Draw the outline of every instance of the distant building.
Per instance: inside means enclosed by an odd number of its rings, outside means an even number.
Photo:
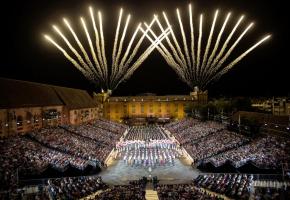
[[[256,124],[261,126],[263,130],[268,130],[280,132],[290,132],[290,120],[289,116],[283,115],[285,116],[281,116],[257,112],[237,111],[232,117],[233,122],[234,122],[237,124],[239,124],[241,119],[247,118],[248,119],[255,120]],[[243,126],[243,122],[241,122],[242,124]]]
[[[110,120],[122,122],[124,119],[151,118],[156,118],[160,120],[165,119],[181,119],[185,117],[184,109],[191,104],[203,104],[207,103],[207,92],[202,92],[196,91],[188,95],[175,95],[157,96],[151,93],[143,94],[139,96],[133,96],[111,97],[107,96],[105,92],[102,99],[100,93],[97,98],[103,102],[103,117]]]
[[[61,87],[43,84],[0,78],[0,137],[7,137],[13,135],[23,134],[27,132],[49,126],[55,126],[63,124],[78,124],[92,120],[99,117],[99,106],[87,92],[83,90]]]
[[[45,127],[62,125],[67,124],[71,124],[75,125],[87,122],[102,117],[115,121],[122,122],[126,119],[148,118],[161,120],[168,120],[181,119],[185,117],[184,109],[191,104],[203,104],[207,103],[207,92],[194,91],[189,95],[175,95],[159,96],[149,93],[138,96],[118,97],[111,97],[110,94],[104,92],[90,96],[87,91],[82,90],[37,83],[0,78],[0,138],[5,137],[22,134]]]
[[[267,99],[256,99],[252,100],[252,106],[262,111],[265,111],[277,116],[290,116],[290,99],[285,97],[275,97],[277,98]]]

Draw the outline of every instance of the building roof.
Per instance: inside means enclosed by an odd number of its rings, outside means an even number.
[[[70,109],[77,109],[86,108],[95,107],[97,106],[90,95],[89,95],[87,91],[82,90],[56,86],[52,86],[55,91],[60,98],[66,106]]]
[[[49,106],[64,105],[71,109],[80,109],[85,108],[96,107],[96,103],[94,103],[93,98],[89,95],[87,91],[78,89],[69,88],[50,85],[16,80],[8,79],[4,78],[0,78],[0,108],[11,108],[28,107]]]
[[[48,85],[30,82],[8,79],[0,78],[0,108],[6,108],[29,107],[34,107],[52,105],[63,105],[63,102],[59,98],[53,89]]]
[[[114,97],[110,97],[106,100],[109,102],[127,101],[130,102],[134,101],[138,102],[147,101],[161,101],[159,102],[166,101],[192,101],[196,100],[196,97],[188,95],[169,95],[159,96],[153,95],[155,96],[132,96]]]

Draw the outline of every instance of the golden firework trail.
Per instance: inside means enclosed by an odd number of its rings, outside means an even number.
[[[256,43],[251,47],[239,56],[233,61],[225,67],[220,71],[217,73],[213,74],[213,76],[209,78],[205,84],[206,84],[211,81],[217,79],[219,79],[222,75],[226,73],[235,65],[243,59],[243,58],[257,47],[263,43],[265,41],[269,39],[270,39],[271,35],[268,35],[266,36]]]
[[[130,65],[130,64],[138,52],[139,48],[140,48],[142,43],[144,39],[149,30],[147,29],[145,32],[146,34],[143,34],[139,39],[137,43],[131,53],[130,57],[126,60],[126,62],[125,60],[123,65],[120,65],[119,70],[122,73],[119,73],[115,76],[117,77],[112,78],[112,80],[116,80],[121,79],[122,76],[124,76],[124,73],[122,72],[126,72],[128,69]],[[150,26],[151,27],[155,22],[155,18],[151,21]]]
[[[44,35],[45,39],[54,45],[87,79],[105,89],[110,90],[114,90],[120,83],[129,78],[151,53],[156,48],[160,48],[158,46],[161,42],[170,32],[169,28],[163,29],[160,34],[153,39],[148,47],[144,51],[140,53],[140,47],[152,26],[156,21],[155,17],[147,27],[145,30],[141,27],[141,22],[137,27],[127,45],[126,50],[122,48],[125,44],[125,40],[129,26],[131,16],[128,14],[124,26],[122,22],[123,9],[120,10],[117,26],[114,39],[112,55],[112,61],[109,67],[107,63],[105,41],[103,27],[102,13],[99,10],[97,16],[96,16],[92,7],[89,7],[89,14],[94,37],[92,37],[86,21],[84,17],[80,18],[81,25],[87,40],[88,48],[90,50],[87,50],[70,24],[67,19],[63,19],[65,26],[69,31],[74,39],[75,44],[69,41],[69,39],[65,35],[57,26],[53,25],[53,28],[62,39],[68,48],[68,51],[48,35]],[[139,39],[137,43],[135,41],[139,36]]]
[[[78,62],[74,59],[60,46],[49,36],[48,35],[44,35],[45,39],[46,39],[54,45],[57,49],[61,51],[68,60],[80,71],[81,71],[84,76],[91,81],[92,81],[92,78],[91,78],[89,73],[85,70],[84,70],[82,66],[78,64]]]
[[[244,37],[253,26],[252,22],[241,32],[243,33],[237,35],[238,30],[242,23],[244,16],[242,15],[235,24],[232,29],[227,27],[229,23],[231,15],[231,12],[227,13],[223,21],[220,29],[218,30],[220,12],[217,10],[215,11],[208,35],[205,34],[204,30],[205,22],[204,15],[200,13],[198,22],[195,24],[191,4],[188,5],[189,21],[189,28],[190,32],[187,36],[185,32],[184,24],[182,20],[180,9],[176,9],[177,19],[179,25],[178,34],[170,25],[172,25],[164,11],[163,14],[163,20],[156,19],[160,31],[164,32],[164,28],[163,23],[169,27],[170,33],[156,48],[169,65],[179,76],[186,83],[192,88],[196,86],[203,90],[213,81],[218,80],[222,75],[226,73],[247,55],[264,42],[270,38],[270,35],[265,37],[243,53],[238,58],[230,58],[234,61],[227,63],[232,53]],[[154,42],[157,36],[157,31],[147,25],[149,31],[146,37],[152,42]],[[231,30],[227,36],[226,34],[226,30]],[[195,31],[195,26],[196,26],[197,31]],[[236,40],[231,39],[236,37]]]

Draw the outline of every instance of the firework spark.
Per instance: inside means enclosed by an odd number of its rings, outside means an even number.
[[[180,34],[176,34],[170,26],[170,33],[163,42],[160,43],[156,48],[164,58],[171,68],[172,67],[182,80],[188,84],[193,89],[196,85],[201,89],[205,89],[211,82],[219,79],[222,75],[226,73],[248,54],[271,37],[269,35],[265,37],[232,61],[227,64],[228,59],[236,47],[246,34],[253,26],[251,22],[234,41],[231,41],[238,29],[244,18],[244,16],[240,17],[223,43],[222,44],[223,38],[222,37],[230,20],[231,13],[227,14],[217,35],[215,31],[218,24],[219,10],[215,11],[208,37],[206,38],[203,30],[204,22],[204,18],[202,13],[199,17],[198,30],[196,35],[195,32],[193,13],[191,4],[189,4],[188,10],[189,14],[190,38],[187,38],[179,9],[176,9],[177,19],[179,26]],[[152,43],[156,38],[156,33],[150,27],[145,26],[150,29],[147,36]],[[163,12],[164,23],[169,27],[171,23],[169,21],[167,15]],[[157,24],[160,30],[165,31],[161,20],[157,19]],[[176,36],[176,35],[180,35],[180,43]],[[202,41],[206,39],[206,43]],[[181,48],[183,45],[183,51]]]
[[[53,28],[62,39],[70,51],[70,53],[48,35],[44,35],[45,39],[54,45],[85,77],[93,83],[98,85],[108,90],[114,90],[120,83],[129,78],[151,53],[156,47],[157,49],[162,40],[168,36],[170,28],[163,29],[161,34],[155,37],[151,40],[152,44],[148,47],[145,50],[140,56],[136,56],[147,34],[151,27],[156,21],[155,16],[150,25],[147,25],[146,31],[143,29],[140,23],[134,32],[125,51],[124,52],[123,48],[129,25],[131,16],[128,14],[124,27],[122,26],[123,9],[120,10],[113,46],[112,59],[111,66],[108,67],[106,56],[105,40],[104,38],[102,14],[99,10],[98,13],[98,26],[95,17],[94,11],[90,6],[89,12],[94,33],[94,38],[92,37],[85,19],[84,17],[79,18],[88,42],[89,51],[87,51],[67,19],[63,19],[65,25],[72,35],[78,47],[79,48],[74,47],[73,45],[58,27],[54,25]],[[134,45],[136,37],[140,37],[137,43]],[[121,31],[121,37],[119,37]],[[74,55],[70,55],[71,52]]]

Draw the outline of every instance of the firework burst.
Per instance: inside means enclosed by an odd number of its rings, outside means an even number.
[[[210,83],[217,80],[232,68],[249,53],[271,37],[270,34],[264,37],[232,61],[227,63],[229,57],[238,44],[246,34],[253,26],[253,23],[251,23],[243,29],[242,33],[238,35],[236,41],[231,41],[240,26],[245,16],[241,16],[237,21],[224,41],[222,43],[222,38],[231,16],[231,12],[227,14],[216,37],[215,31],[219,17],[219,11],[217,10],[214,14],[208,37],[204,39],[203,29],[204,23],[204,18],[201,13],[198,18],[197,30],[195,30],[191,3],[188,8],[189,17],[189,23],[190,37],[187,38],[179,9],[176,9],[177,20],[179,25],[181,42],[179,42],[174,31],[170,25],[171,24],[165,12],[162,13],[163,19],[159,19],[156,15],[154,16],[157,22],[159,29],[163,32],[165,29],[163,23],[170,28],[170,34],[166,36],[164,41],[160,43],[158,47],[156,48],[166,61],[179,76],[182,80],[188,84],[191,88],[198,87],[201,89],[205,89]],[[145,24],[145,25],[149,31],[146,36],[152,43],[157,36],[150,25]]]
[[[105,41],[103,27],[102,13],[99,10],[96,18],[93,8],[89,8],[90,23],[94,31],[94,38],[89,31],[86,20],[82,17],[80,18],[81,26],[85,34],[89,48],[86,49],[76,33],[67,19],[63,19],[64,26],[68,29],[74,40],[75,47],[56,25],[52,25],[54,30],[63,41],[69,50],[68,51],[54,40],[51,36],[47,35],[43,36],[60,51],[89,81],[105,89],[110,90],[116,89],[119,84],[130,77],[134,72],[169,33],[169,28],[163,29],[161,34],[155,37],[150,46],[148,46],[145,50],[141,52],[140,48],[148,32],[154,23],[156,23],[156,19],[155,17],[144,31],[141,24],[138,25],[130,39],[126,49],[123,48],[125,39],[126,38],[131,16],[127,15],[124,26],[123,25],[123,9],[120,10],[117,26],[114,39],[112,55],[112,62],[108,65],[106,53]]]

